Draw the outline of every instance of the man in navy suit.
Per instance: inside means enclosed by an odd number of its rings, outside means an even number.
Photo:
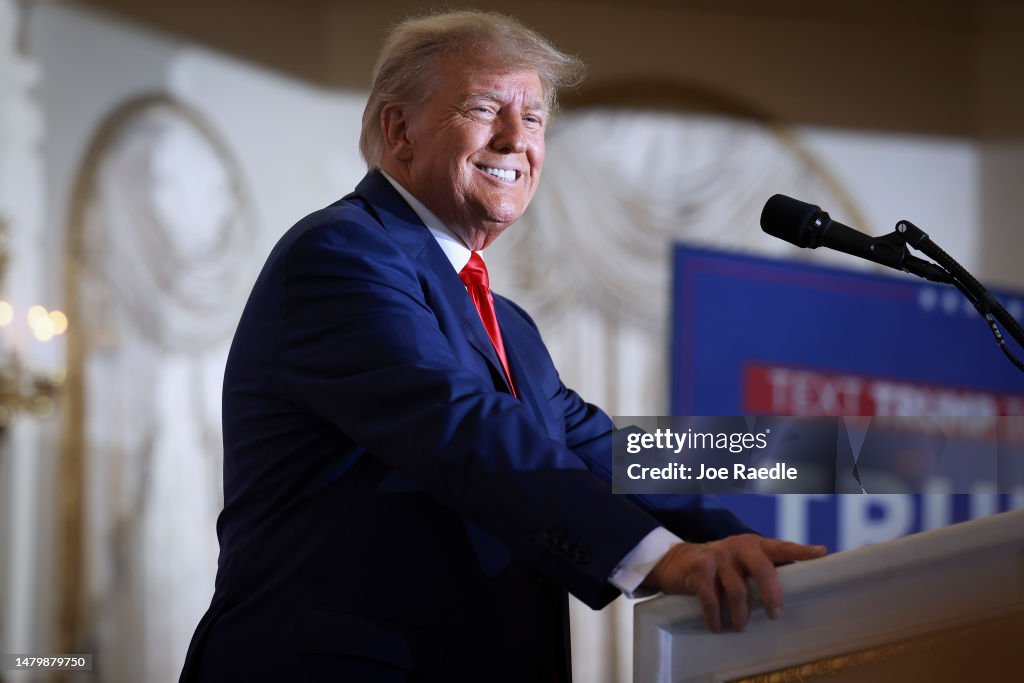
[[[371,170],[352,194],[298,222],[276,245],[255,285],[232,344],[224,381],[224,509],[217,523],[221,549],[215,594],[189,649],[182,681],[568,681],[566,591],[598,610],[623,590],[698,594],[711,629],[722,629],[720,599],[727,604],[733,628],[744,628],[749,616],[746,578],[756,579],[771,617],[782,607],[774,564],[818,556],[822,550],[756,537],[726,511],[687,496],[613,496],[609,481],[613,438],[621,438],[606,415],[563,386],[535,326],[524,310],[488,290],[480,252],[520,217],[537,188],[544,159],[544,138],[558,87],[579,78],[580,64],[513,20],[489,14],[459,12],[411,20],[397,27],[385,43],[364,117],[361,148]]]

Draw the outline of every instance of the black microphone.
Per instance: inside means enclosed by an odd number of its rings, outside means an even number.
[[[759,221],[764,232],[803,248],[817,248],[822,246],[862,258],[936,282],[951,283],[952,279],[947,271],[936,265],[908,254],[906,240],[897,233],[879,238],[875,238],[833,220],[818,206],[797,200],[777,193],[766,202]]]

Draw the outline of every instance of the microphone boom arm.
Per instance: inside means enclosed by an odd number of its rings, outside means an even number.
[[[1024,329],[989,291],[951,256],[929,238],[926,233],[908,220],[902,220],[897,223],[895,235],[899,235],[904,244],[912,247],[939,263],[939,269],[951,276],[952,282],[967,298],[986,321],[1002,351],[1023,372],[1024,366],[1009,350],[996,322],[998,320],[1020,346],[1024,349]]]

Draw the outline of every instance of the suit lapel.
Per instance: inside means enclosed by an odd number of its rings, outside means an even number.
[[[356,188],[355,193],[367,201],[385,229],[413,256],[425,265],[425,270],[432,275],[444,298],[458,316],[461,329],[469,343],[488,363],[492,376],[498,378],[506,391],[511,392],[495,350],[463,283],[433,236],[410,207],[383,175],[375,171],[366,175]]]
[[[521,401],[528,406],[539,423],[543,425],[548,435],[557,440],[561,437],[557,426],[550,418],[549,413],[545,408],[547,397],[538,396],[535,384],[530,381],[530,377],[522,360],[520,343],[505,331],[513,329],[504,322],[509,316],[501,315],[506,312],[507,305],[496,298],[496,308],[505,343],[505,348],[514,382]]]
[[[484,358],[489,364],[492,375],[500,379],[501,385],[510,394],[511,390],[493,344],[484,327],[478,312],[466,291],[465,286],[452,267],[447,257],[430,234],[424,229],[433,243],[433,249],[429,246],[422,251],[419,258],[428,265],[433,273],[437,276],[445,298],[455,309],[460,319],[461,327],[468,341]]]

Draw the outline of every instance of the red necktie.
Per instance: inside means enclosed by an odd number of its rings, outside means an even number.
[[[493,299],[489,286],[489,279],[485,263],[477,252],[473,252],[467,264],[459,273],[460,278],[466,287],[498,356],[514,396],[518,397],[515,388],[512,382],[503,342],[494,307]]]

